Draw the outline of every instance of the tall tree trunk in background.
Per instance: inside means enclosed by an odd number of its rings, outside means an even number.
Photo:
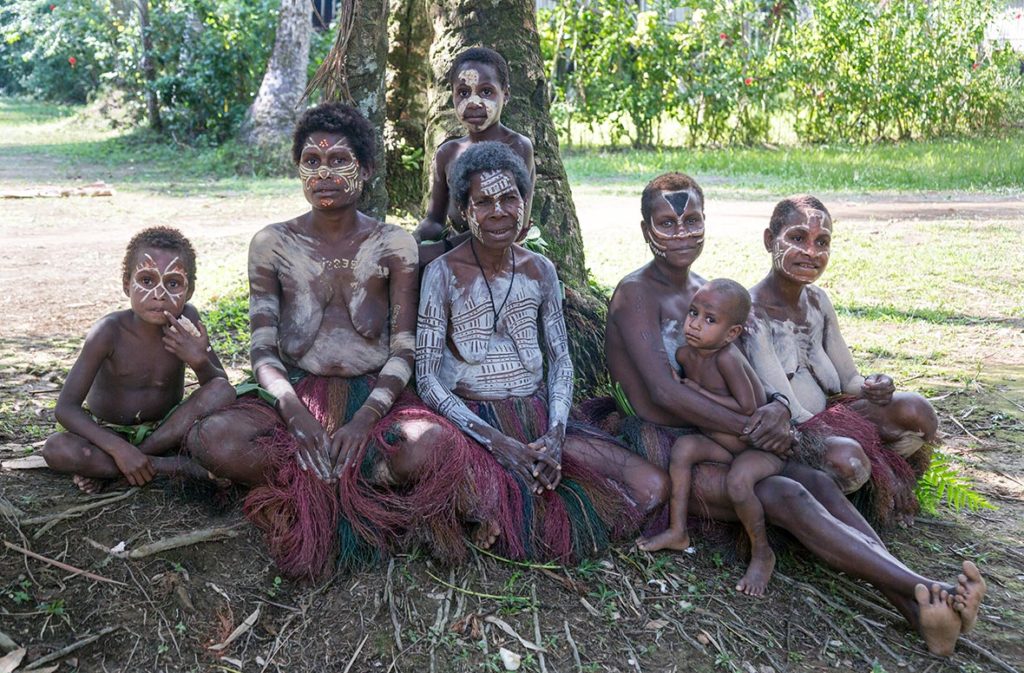
[[[386,186],[387,167],[383,134],[386,120],[386,102],[385,97],[388,48],[388,23],[389,5],[388,0],[355,0],[355,24],[358,28],[352,32],[346,64],[348,84],[352,104],[364,114],[376,131],[377,152],[375,158],[376,170],[360,204],[360,210],[383,221],[388,211],[388,194]]]
[[[429,16],[429,0],[390,0],[389,42],[387,81],[387,126],[385,132],[387,156],[387,187],[391,208],[410,211],[416,220],[422,216],[423,195],[429,190],[422,173],[422,163],[431,159],[423,152],[427,105],[427,90],[432,77],[429,55],[433,32]]]
[[[257,155],[277,160],[291,157],[287,150],[294,124],[301,110],[302,97],[306,86],[311,32],[311,4],[309,0],[282,0],[273,50],[257,96],[247,112],[241,130],[242,139],[258,148]]]
[[[377,151],[375,158],[376,170],[359,205],[360,210],[380,220],[385,218],[388,207],[388,195],[386,185],[387,166],[385,156],[384,132],[386,117],[385,89],[388,48],[388,0],[341,0],[337,8],[338,32],[334,45],[317,70],[307,89],[307,94],[318,91],[323,101],[342,101],[353,105],[365,115],[376,131]]]
[[[566,316],[580,393],[586,394],[606,379],[603,347],[606,300],[589,287],[580,229],[567,177],[560,158],[557,134],[550,117],[548,95],[536,24],[535,0],[508,0],[486,3],[475,0],[435,0],[430,3],[435,36],[429,55],[434,77],[429,90],[429,107],[426,127],[425,170],[429,171],[430,161],[437,146],[449,136],[463,135],[452,108],[447,73],[456,55],[470,46],[488,46],[502,54],[508,61],[511,73],[511,100],[503,111],[502,122],[510,128],[531,138],[535,146],[536,180],[532,216],[548,243],[548,255],[558,268],[559,276],[566,286]]]
[[[151,129],[158,132],[162,131],[162,121],[160,115],[159,102],[155,88],[156,70],[152,54],[153,50],[152,39],[150,33],[149,8],[148,0],[137,0],[137,6],[139,13],[139,21],[141,40],[141,58],[140,65],[146,85],[147,119]]]

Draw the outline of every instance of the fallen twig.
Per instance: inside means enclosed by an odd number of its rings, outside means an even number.
[[[508,623],[501,619],[492,615],[484,616],[484,621],[496,626],[510,636],[516,639],[527,649],[542,653],[547,651],[538,643],[533,643],[519,635]]]
[[[206,649],[219,652],[225,649],[239,637],[253,627],[260,615],[261,607],[257,605],[257,608],[237,627],[233,631],[223,642],[210,646]]]
[[[998,666],[1009,673],[1020,673],[1017,669],[1001,659],[991,652],[966,638],[961,636],[957,642],[963,645],[968,649],[984,658],[990,662]]]
[[[370,634],[368,632],[362,640],[359,645],[356,649],[354,653],[348,664],[342,673],[348,673],[356,660]]]
[[[87,645],[120,628],[118,625],[111,627],[106,627],[96,634],[82,639],[57,651],[38,659],[24,667],[22,670],[27,671],[36,669],[50,662],[61,658]]]
[[[901,668],[906,666],[906,661],[885,644],[883,640],[871,629],[868,620],[862,617],[858,616],[856,620],[872,638],[880,648],[884,650],[897,664]]]
[[[126,583],[101,576],[44,556],[4,540],[5,546],[24,555],[54,566],[66,571],[97,581],[109,583],[122,586],[127,586]]]
[[[130,551],[120,550],[116,547],[108,548],[101,543],[86,538],[87,542],[116,558],[136,560],[173,549],[204,542],[215,541],[238,536],[237,525],[229,527],[216,527],[199,530],[174,536],[143,545]]]
[[[577,646],[572,636],[567,619],[564,622],[564,628],[567,640],[572,652],[573,658],[578,672],[583,673],[583,667]]]
[[[538,609],[538,604],[535,584],[531,584],[531,595],[533,611],[534,631],[535,642],[539,644],[543,642],[542,637]],[[538,652],[538,661],[541,673],[547,673],[547,669],[543,650]]]
[[[75,506],[60,512],[25,519],[22,524],[27,525],[46,524],[33,534],[33,539],[37,539],[59,522],[78,516],[84,513],[128,498],[138,493],[139,487],[134,487],[123,493],[104,499],[81,505]]]

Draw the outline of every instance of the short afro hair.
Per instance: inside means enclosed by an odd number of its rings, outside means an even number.
[[[778,236],[788,219],[793,213],[808,210],[819,210],[825,213],[831,222],[832,217],[825,205],[816,197],[806,194],[802,194],[789,197],[779,202],[775,207],[770,219],[769,228],[773,236]]]
[[[450,195],[459,211],[465,211],[468,205],[470,184],[473,175],[482,171],[495,171],[506,170],[512,173],[521,197],[528,193],[531,188],[531,181],[524,162],[510,147],[501,142],[487,141],[472,144],[455,162],[449,172],[448,181]]]
[[[186,274],[190,289],[194,289],[196,274],[196,253],[190,241],[177,229],[164,226],[155,226],[143,230],[135,234],[129,242],[122,263],[122,276],[123,284],[128,285],[135,265],[135,258],[141,249],[148,247],[178,252],[186,268]]]
[[[510,77],[508,64],[504,57],[495,50],[484,47],[474,47],[462,51],[455,59],[448,73],[449,84],[454,85],[455,79],[465,63],[472,62],[485,64],[494,67],[497,73],[500,85],[505,89],[509,88]]]
[[[312,133],[319,132],[338,133],[348,139],[356,158],[361,166],[370,170],[375,168],[376,141],[374,129],[364,116],[352,106],[338,102],[330,102],[320,104],[306,110],[299,119],[294,130],[292,144],[292,162],[298,166],[306,140]]]
[[[711,281],[702,286],[698,291],[717,292],[724,300],[721,309],[725,311],[731,325],[744,325],[748,319],[752,304],[751,296],[743,286],[734,280],[723,278],[719,278]]]
[[[691,190],[699,196],[701,201],[701,210],[703,211],[705,202],[703,191],[697,182],[690,176],[677,172],[669,172],[654,178],[644,188],[641,199],[641,208],[642,218],[644,223],[650,222],[654,199],[663,192],[670,192]]]

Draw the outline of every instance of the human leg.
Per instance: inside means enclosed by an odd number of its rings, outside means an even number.
[[[737,585],[736,590],[751,596],[763,596],[775,564],[775,556],[768,543],[763,509],[759,500],[754,494],[754,486],[764,478],[778,474],[783,466],[783,461],[775,455],[760,450],[747,450],[735,457],[726,478],[727,492],[739,518],[751,541],[751,559],[746,572]]]
[[[862,487],[871,478],[871,466],[868,458],[860,444],[852,439],[840,436],[830,436],[824,440],[825,446],[821,469],[826,473],[830,475],[836,484],[845,495],[851,493]]]
[[[780,474],[794,480],[806,488],[819,503],[823,505],[828,512],[842,522],[858,530],[884,547],[883,543],[875,531],[838,486],[834,478],[822,471],[794,461],[786,461]]]
[[[595,438],[568,435],[563,446],[563,454],[570,456],[600,476],[620,484],[643,515],[647,515],[653,512],[665,502],[670,493],[670,481],[666,472],[616,443]]]
[[[938,428],[938,419],[933,407],[926,399],[917,393],[905,392],[896,392],[889,404],[882,406],[876,405],[862,399],[855,402],[850,406],[858,413],[871,421],[877,426],[883,445],[905,457],[912,455],[924,444],[936,441]]]
[[[203,467],[218,476],[246,486],[255,486],[265,483],[267,471],[272,466],[272,456],[256,442],[256,438],[272,434],[277,427],[284,428],[272,406],[267,405],[262,410],[254,403],[250,405],[236,405],[209,415],[192,424],[185,437],[184,446],[189,455]]]
[[[710,438],[703,435],[696,434],[679,437],[672,445],[669,472],[671,480],[671,495],[669,509],[669,526],[659,534],[649,537],[642,537],[636,541],[639,549],[650,552],[666,549],[685,551],[690,545],[687,528],[688,504],[690,493],[692,467],[698,463],[708,461],[723,463],[730,463],[733,458],[732,454]]]
[[[172,411],[170,415],[147,437],[138,446],[142,452],[152,456],[160,455],[178,449],[181,445],[186,434],[196,421],[228,405],[236,399],[235,388],[225,379],[217,377],[202,385]]]

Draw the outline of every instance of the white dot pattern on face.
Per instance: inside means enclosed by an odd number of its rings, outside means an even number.
[[[166,296],[176,306],[182,299],[187,291],[188,285],[187,275],[178,257],[174,257],[161,273],[151,255],[147,253],[143,256],[143,261],[138,264],[132,278],[131,291],[138,294],[138,301],[147,301],[151,296],[161,297]],[[170,292],[165,285],[166,276],[173,274],[181,276],[181,292]],[[159,282],[151,288],[144,287],[139,281],[143,273],[153,272],[159,275]]]
[[[314,169],[306,166],[300,162],[298,169],[299,176],[303,181],[304,187],[307,191],[312,189],[314,179],[318,178],[324,180],[334,178],[346,194],[351,194],[362,189],[362,181],[359,175],[360,166],[357,160],[353,160],[338,167],[329,167],[323,164]],[[327,143],[326,139],[321,139],[319,145],[307,139],[304,148],[323,149],[325,154],[335,149],[345,148],[352,151],[347,139],[343,138],[329,147],[325,147]],[[334,202],[328,199],[324,201]]]

